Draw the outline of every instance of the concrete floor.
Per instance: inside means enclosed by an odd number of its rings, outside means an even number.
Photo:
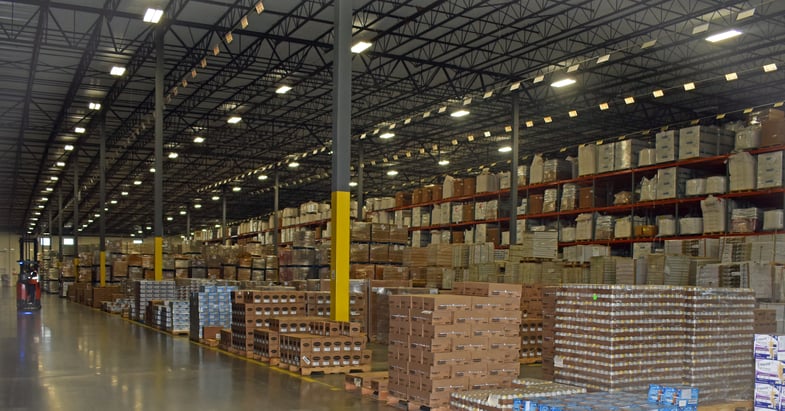
[[[343,375],[303,377],[227,355],[190,342],[187,338],[174,337],[135,324],[126,320],[49,295],[43,297],[43,310],[29,314],[16,313],[14,288],[0,288],[0,410],[145,410],[236,410],[389,410],[395,409],[343,389]],[[374,369],[385,369],[383,349],[376,348],[380,354],[374,364]]]
[[[178,410],[201,411],[234,409],[238,410],[389,410],[396,409],[355,393],[344,392],[344,375],[322,375],[305,377],[242,359],[190,342],[187,338],[171,336],[120,318],[50,295],[43,295],[43,308],[40,312],[20,313],[16,312],[14,288],[0,287],[0,410],[76,410],[81,411],[104,410]],[[386,346],[370,345],[374,352],[373,370],[386,370]],[[540,366],[522,366],[521,376],[540,377]]]

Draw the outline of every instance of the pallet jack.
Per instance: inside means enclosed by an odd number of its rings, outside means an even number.
[[[41,309],[41,287],[39,279],[39,265],[35,258],[37,254],[37,239],[24,237],[20,239],[20,248],[19,273],[16,285],[17,307],[17,311],[29,311]],[[29,248],[32,244],[33,251],[31,256]]]

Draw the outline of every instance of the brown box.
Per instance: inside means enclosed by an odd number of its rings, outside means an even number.
[[[431,200],[433,201],[437,201],[442,200],[443,194],[443,186],[439,184],[434,184],[429,186],[431,194]]]
[[[412,191],[412,198],[411,200],[412,204],[420,204],[424,201],[422,201],[422,197],[423,189],[419,188],[417,188]]]
[[[453,197],[460,197],[464,195],[463,192],[463,179],[457,179],[457,178],[453,180]]]
[[[543,210],[543,203],[544,199],[542,194],[532,194],[534,195],[529,195],[528,200],[528,210],[527,214],[541,214]]]
[[[776,146],[785,144],[785,118],[770,118],[762,123],[761,130],[761,147]]]
[[[462,222],[469,222],[474,221],[474,205],[471,203],[465,203],[462,208]]]
[[[362,324],[358,322],[342,322],[340,331],[341,335],[346,336],[356,337],[361,335]]]
[[[112,262],[112,277],[128,277],[128,262],[124,260],[116,260]]]
[[[579,187],[579,197],[578,208],[581,209],[596,207],[603,207],[607,205],[605,193],[602,191],[593,187]]]
[[[399,208],[411,205],[412,201],[412,193],[408,192],[397,192],[395,195],[395,206]]]
[[[462,193],[464,196],[473,195],[476,193],[476,182],[475,177],[468,177],[462,179]]]
[[[465,242],[465,233],[462,231],[456,231],[452,232],[452,243],[459,244],[461,244]]]
[[[429,203],[434,200],[433,199],[433,191],[430,187],[426,187],[422,189],[421,196],[422,203]]]
[[[222,328],[219,326],[205,326],[201,329],[203,330],[202,334],[204,339],[211,339],[220,340],[221,338],[221,332]]]

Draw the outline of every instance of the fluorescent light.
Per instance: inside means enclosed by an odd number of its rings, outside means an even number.
[[[197,209],[199,209],[203,206],[199,203],[195,203],[197,204],[194,204],[194,208]]]
[[[604,102],[600,104],[599,107],[601,110],[605,110],[609,109],[609,104],[606,102]]]
[[[143,240],[141,239],[135,239],[131,242],[134,244],[142,244],[143,242]]]
[[[86,132],[86,129],[83,127],[75,127],[74,132],[78,134],[82,134]]]
[[[278,94],[285,94],[291,90],[292,89],[291,87],[286,85],[281,85],[275,92]]]
[[[119,202],[116,200],[110,200],[110,204],[116,204]]]
[[[268,179],[268,176],[264,174],[260,174],[257,178],[259,180],[264,180]]]
[[[166,220],[169,221],[173,221],[174,219],[175,218],[171,216],[167,216]]]
[[[573,111],[569,111],[569,114],[568,112],[569,117],[573,118],[578,116],[578,112],[575,110],[571,110]]]
[[[158,23],[162,17],[163,13],[163,10],[158,9],[148,8],[143,18],[143,21],[149,23]]]
[[[58,177],[56,176],[50,176],[50,180],[53,181],[58,181]]]
[[[170,159],[174,159],[178,158],[179,154],[176,152],[171,152],[168,154],[168,158]]]
[[[90,110],[100,110],[101,108],[101,104],[99,103],[90,102],[88,106]]]
[[[100,218],[100,214],[99,213],[95,213],[94,216],[94,217],[99,218]]]
[[[70,144],[66,144],[64,147],[64,150],[67,151],[72,151],[74,150],[74,146]]]
[[[559,88],[571,85],[577,82],[573,79],[571,78],[565,78],[560,80],[556,81],[551,84],[552,87]]]
[[[499,148],[498,147],[498,151],[502,153],[512,152],[512,147],[508,146],[504,146]]]
[[[130,194],[126,191],[122,191],[121,194],[123,196],[127,196]]]
[[[292,168],[296,168],[299,167],[300,164],[297,162],[292,162],[288,164],[288,167]]]
[[[181,215],[185,215],[188,213],[184,210],[182,210],[178,213]]]
[[[117,66],[113,66],[110,71],[110,75],[115,76],[121,76],[125,73],[126,69],[123,67]]]
[[[652,93],[655,98],[658,98],[664,96],[664,94],[663,90],[656,90]]]
[[[135,185],[141,185],[142,183],[142,181],[140,180],[136,180],[132,183]]]
[[[635,98],[633,96],[629,96],[624,99],[625,103],[629,105],[630,104],[634,104],[635,102]]]
[[[59,162],[56,162],[56,166],[59,167],[65,167],[66,163],[61,161],[57,161]]]
[[[458,118],[463,117],[471,113],[467,110],[459,110],[451,113],[451,117]]]
[[[54,191],[54,188],[50,187],[46,187],[45,190],[46,192],[50,192]]]
[[[380,135],[381,140],[382,139],[389,139],[394,137],[395,135],[396,134],[389,132],[387,132]]]
[[[350,181],[352,182],[349,182],[349,186],[351,187],[355,187],[359,184],[358,183],[354,181]]]
[[[363,41],[360,41],[356,43],[351,47],[351,52],[357,54],[361,53],[371,47],[372,45],[371,43]]]
[[[763,66],[764,72],[772,72],[777,70],[777,66],[775,63],[771,63]]]
[[[534,84],[544,81],[544,75],[539,75],[534,78],[533,81]]]
[[[197,137],[194,137],[193,142],[199,144],[203,143],[205,141],[204,137],[199,136],[195,136]]]
[[[216,201],[220,200],[220,196],[216,195],[215,195],[210,198],[214,201]]]
[[[732,72],[725,75],[726,81],[732,81],[738,79],[738,76],[736,72]]]
[[[396,170],[389,170],[386,174],[389,176],[395,176],[399,174],[400,173]]]
[[[231,116],[227,121],[227,123],[231,124],[235,124],[239,123],[242,119],[241,117],[237,116]]]
[[[713,43],[722,41],[738,36],[742,34],[740,31],[733,29],[727,31],[715,34],[710,36],[706,38],[706,40]]]
[[[438,164],[442,166],[445,166],[450,164],[449,160],[443,159],[438,161]]]
[[[156,171],[156,169],[152,167],[149,169],[150,174],[151,173],[155,173]]]
[[[684,90],[686,91],[690,91],[695,89],[695,85],[694,82],[689,82],[691,83],[685,83],[683,86]]]
[[[238,192],[242,190],[243,189],[239,186],[234,186],[232,189],[233,192]]]

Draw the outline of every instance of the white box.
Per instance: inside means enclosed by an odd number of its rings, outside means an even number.
[[[496,190],[488,190],[491,191],[495,191],[507,189],[511,188],[511,174],[508,170],[507,172],[500,172],[496,174],[498,185]]]
[[[707,180],[704,178],[699,178],[695,179],[690,179],[686,181],[685,195],[691,196],[706,195],[706,186]]]
[[[450,176],[445,176],[442,187],[442,198],[449,198],[454,196],[454,186],[455,178],[454,178]]]
[[[784,376],[785,365],[782,361],[774,360],[755,360],[755,381],[764,383],[781,384],[785,383],[785,374]]]
[[[583,144],[578,146],[578,175],[581,176],[596,174],[597,170],[597,146],[594,144]]]
[[[679,159],[714,156],[725,153],[730,152],[733,146],[734,135],[713,126],[691,126],[679,130]]]
[[[777,188],[783,186],[783,151],[775,151],[777,152],[764,153],[757,155],[757,189],[770,188]]]
[[[706,179],[706,183],[705,194],[723,194],[727,192],[727,178],[724,176],[711,176]]]
[[[785,344],[785,337],[765,334],[755,334],[754,339],[754,345],[753,350],[755,359],[762,359],[777,360],[781,359],[785,360],[785,352],[780,353],[780,350],[785,350],[785,347],[781,347],[781,338]]]
[[[499,190],[499,183],[497,175],[484,172],[476,176],[476,193],[490,192]]]
[[[715,197],[710,194],[707,198],[701,201],[701,207],[703,218],[703,233],[723,233],[727,231],[727,204],[725,199]],[[686,234],[688,233],[681,232],[681,234]]]
[[[605,143],[597,146],[597,173],[609,172],[614,170],[615,162],[615,147],[613,143]]]
[[[529,179],[529,184],[537,184],[543,182],[544,170],[544,162],[543,158],[541,154],[535,154],[532,161],[530,168]]]
[[[684,192],[683,187],[685,183],[685,170],[677,167],[671,167],[658,170],[657,179],[657,200],[667,199],[680,198]]]
[[[754,190],[756,187],[756,158],[748,152],[741,152],[730,156],[728,165],[730,178],[729,187],[730,191]]]
[[[412,227],[418,227],[422,225],[422,207],[414,207],[412,210]]]
[[[763,223],[762,230],[781,230],[785,229],[785,214],[782,209],[776,209],[774,210],[770,210],[764,211],[763,216]]]
[[[440,206],[441,210],[440,223],[443,224],[447,224],[451,221],[451,217],[450,214],[452,210],[452,203],[448,202],[446,203],[442,203]]]
[[[750,126],[736,132],[734,148],[737,151],[753,149],[760,147],[761,126]]]
[[[781,399],[781,387],[774,384],[758,382],[756,382],[754,389],[754,397],[753,404],[756,410],[764,409],[769,410],[780,410]]]
[[[638,167],[648,166],[656,163],[656,149],[652,148],[645,148],[640,150],[638,158]]]
[[[635,139],[628,139],[626,140],[618,141],[614,143],[614,170],[621,170],[630,169],[637,166],[639,151],[647,145],[643,141]]]
[[[452,207],[452,213],[451,222],[454,223],[458,223],[462,222],[463,214],[463,204],[454,204]]]
[[[655,151],[656,149],[655,157],[656,163],[661,163],[673,161],[677,160],[677,154],[678,138],[676,132],[673,130],[668,130],[656,134],[655,141]]]

